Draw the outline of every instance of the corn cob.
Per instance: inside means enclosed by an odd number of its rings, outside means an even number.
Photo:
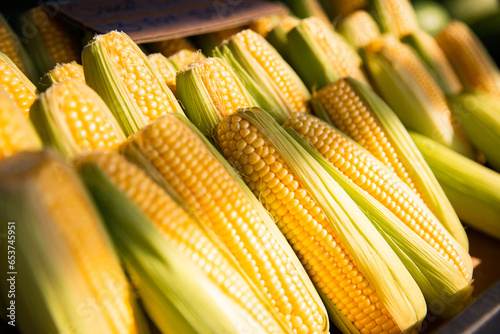
[[[201,222],[217,235],[220,241],[224,243],[254,284],[264,291],[281,318],[289,327],[298,332],[323,333],[328,332],[328,322],[324,306],[297,258],[264,209],[232,169],[202,135],[184,117],[177,115],[166,115],[132,136],[122,150],[126,152],[137,146],[177,193],[182,201],[199,217]]]
[[[177,69],[173,66],[172,62],[160,53],[154,53],[148,55],[148,60],[153,68],[157,71],[163,79],[166,85],[167,85],[174,95],[176,95],[176,75]]]
[[[126,139],[118,124],[102,99],[89,87],[75,79],[69,79],[49,88],[46,92],[42,93],[32,107],[30,117],[44,143],[55,148],[67,157],[71,158],[83,152],[90,150],[113,150]]]
[[[0,14],[0,51],[7,55],[20,70],[22,72],[32,81],[38,80],[38,75],[34,66],[24,47],[21,43],[18,37],[11,28],[8,23],[6,19]]]
[[[57,64],[54,68],[45,74],[40,80],[37,85],[38,90],[41,92],[45,91],[48,88],[53,85],[69,79],[75,79],[83,83],[85,83],[84,71],[82,66],[74,61],[73,62],[61,64]]]
[[[366,82],[366,78],[360,68],[362,63],[361,59],[353,48],[346,42],[342,36],[332,30],[332,28],[322,23],[319,19],[313,17],[304,20],[287,34],[289,54],[292,65],[299,75],[310,89],[314,88],[318,89],[340,78],[351,76],[362,82]],[[309,59],[305,63],[304,59]]]
[[[326,0],[320,0],[321,3],[325,9],[326,12],[329,16],[331,20],[335,21],[339,19],[339,17],[343,17],[348,15],[358,10],[366,8],[368,4],[368,0],[338,0],[334,1]]]
[[[221,54],[231,65],[234,60],[255,80],[260,87],[268,87],[272,94],[278,97],[281,103],[280,108],[290,114],[294,112],[307,112],[310,96],[309,92],[301,80],[293,70],[283,59],[279,54],[263,37],[252,31],[247,29],[240,32],[232,37],[216,49],[215,54]]]
[[[186,50],[188,49],[183,49],[172,55],[168,57],[169,60],[176,69],[178,71],[182,70],[187,67],[194,63],[198,62],[205,58],[204,54],[200,50],[196,51]]]
[[[485,93],[469,94],[471,93],[454,95],[447,96],[451,109],[457,117],[471,141],[485,156],[488,162],[496,171],[500,171],[500,156],[499,152],[500,142],[500,98]]]
[[[355,48],[358,49],[363,48],[380,35],[380,31],[377,24],[370,14],[363,10],[358,10],[341,19],[336,27],[337,31]]]
[[[423,63],[444,92],[447,94],[458,94],[463,88],[463,87],[458,77],[441,49],[434,38],[423,30],[416,30],[402,39],[403,42],[408,44],[416,51]]]
[[[39,150],[42,146],[41,142],[30,121],[24,116],[13,99],[5,92],[0,89],[0,161],[20,151],[29,150]]]
[[[287,15],[280,20],[267,35],[266,38],[268,41],[288,63],[290,60],[287,47],[288,43],[287,37],[287,33],[295,27],[300,24],[301,20],[293,16]]]
[[[439,143],[416,133],[409,132],[439,181],[461,219],[470,226],[500,240],[500,192],[500,174],[452,151]]]
[[[192,38],[196,46],[200,48],[204,54],[209,55],[213,49],[235,34],[246,28],[243,26],[239,26],[237,27],[229,28],[209,33],[193,36]]]
[[[465,24],[458,21],[453,21],[445,27],[436,37],[437,42],[443,51],[458,75],[466,90],[480,90],[500,97],[500,72],[494,61],[492,60],[487,51],[480,41],[470,29]]]
[[[378,22],[383,32],[387,32],[392,34],[399,38],[401,38],[411,33],[419,28],[415,12],[410,1],[406,0],[373,0],[371,3],[375,18]]]
[[[98,35],[83,50],[82,57],[86,83],[98,93],[106,103],[127,136],[132,134],[150,122],[167,113],[183,113],[181,108],[172,92],[152,67],[147,58],[132,40],[124,33],[113,31],[103,35]]]
[[[67,333],[77,331],[81,333],[148,333],[147,327],[143,327],[142,317],[133,298],[133,294],[109,239],[91,202],[73,170],[64,164],[50,151],[20,153],[3,161],[0,167],[0,212],[2,231],[7,236],[10,223],[15,229],[15,238],[9,238],[18,250],[14,271],[20,272],[16,282],[16,315],[23,320],[17,323],[23,333]],[[3,291],[7,291],[7,274],[4,270],[0,284]],[[7,246],[3,246],[2,253],[7,259]]]
[[[419,195],[425,203],[457,241],[467,250],[468,242],[465,232],[454,210],[435,177],[409,136],[402,123],[391,109],[368,87],[357,82],[352,78],[338,80],[315,93],[312,102],[316,115],[334,126],[365,148],[375,157],[397,174],[397,176]]]
[[[285,120],[288,114],[280,106],[275,95],[264,87],[259,86],[245,70],[239,67],[237,62],[233,61],[234,71],[224,59],[218,58],[207,58],[192,65],[183,71],[179,72],[176,78],[178,96],[181,101],[190,120],[206,135],[212,135],[217,124],[225,117],[234,112],[239,108],[255,106],[259,106],[272,114],[274,118],[281,122]],[[254,95],[249,95],[251,90]],[[239,75],[235,75],[237,70]]]
[[[472,291],[472,261],[466,250],[451,236],[418,196],[390,170],[368,152],[336,129],[310,115],[302,116],[297,114],[288,119],[284,126],[294,130],[324,159],[323,165],[328,164],[336,170],[332,173],[336,180],[358,204],[368,196],[379,202],[379,206],[371,204],[366,206],[364,211],[371,217],[378,215],[381,210],[380,204],[392,213],[384,213],[378,220],[379,228],[383,234],[393,229],[401,230],[407,227],[406,232],[393,236],[390,241],[400,243],[393,248],[398,254],[402,247],[401,243],[412,245],[413,251],[400,254],[401,259],[404,263],[408,258],[418,268],[414,276],[429,303],[439,302],[443,305],[439,315],[452,315],[461,310]],[[446,272],[445,276],[435,280],[435,271],[442,273]],[[386,224],[399,225],[390,227]],[[420,256],[425,252],[427,256]]]
[[[369,44],[365,49],[365,63],[381,95],[398,116],[407,129],[415,131],[431,137],[447,146],[468,157],[473,157],[473,153],[469,143],[462,135],[460,127],[454,120],[443,92],[428,72],[415,53],[409,46],[402,43],[392,36],[386,35]]]
[[[218,126],[218,142],[225,157],[231,163],[274,218],[277,225],[288,240],[315,284],[325,298],[331,319],[343,332],[382,333],[410,332],[418,327],[425,313],[425,303],[416,284],[389,246],[348,196],[310,156],[302,149],[264,112],[257,108],[251,108],[234,114],[224,119]]]
[[[80,62],[80,55],[82,46],[78,43],[79,39],[64,22],[55,17],[55,13],[48,13],[41,7],[35,7],[24,14],[21,18],[21,24],[27,25],[25,31],[31,34],[23,36],[28,40],[27,45],[29,52],[37,56],[33,58],[40,74],[43,74],[56,66],[57,63],[68,63],[73,61]]]
[[[30,108],[36,97],[36,89],[32,82],[24,75],[6,55],[0,52],[0,90],[5,90],[14,100],[24,115],[28,117]]]
[[[151,45],[152,49],[155,53],[161,53],[164,57],[169,57],[182,50],[187,50],[192,52],[196,52],[195,46],[186,38],[178,38],[176,39],[166,40],[154,43]]]
[[[254,285],[249,283],[246,275],[236,263],[225,247],[211,234],[171,196],[157,184],[152,181],[143,171],[116,153],[112,152],[94,152],[77,160],[78,168],[85,179],[95,183],[103,194],[108,194],[114,192],[108,188],[110,183],[119,188],[135,206],[145,214],[157,231],[163,235],[166,243],[187,258],[201,270],[219,290],[246,312],[246,318],[242,321],[255,321],[257,329],[266,333],[279,333],[290,332],[270,305],[264,296]],[[91,180],[91,169],[98,169],[102,174],[102,181]],[[200,304],[192,307],[200,309]]]

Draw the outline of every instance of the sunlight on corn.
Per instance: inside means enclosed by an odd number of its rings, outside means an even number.
[[[44,91],[48,88],[53,85],[69,79],[75,79],[83,83],[85,83],[84,71],[82,66],[74,61],[69,63],[62,63],[58,64],[52,69],[48,72],[42,77],[37,85],[38,91]]]

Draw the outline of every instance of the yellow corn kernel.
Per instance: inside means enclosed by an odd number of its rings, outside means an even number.
[[[418,29],[418,23],[415,12],[409,0],[375,0],[371,3],[374,8],[375,12],[374,16],[379,22],[383,32],[388,32],[399,38],[403,37],[412,32]]]
[[[466,89],[471,90],[478,89],[500,97],[500,72],[497,66],[490,56],[485,48],[480,41],[468,27],[464,23],[457,21],[452,21],[436,36],[436,40],[455,70]]]
[[[0,89],[0,161],[20,151],[31,150],[38,150],[42,148],[42,144],[31,123],[22,113],[13,99],[5,92]]]
[[[189,126],[176,115],[166,115],[130,138],[130,144],[138,145],[140,149],[178,194],[180,198],[200,219],[209,229],[213,231],[226,246],[253,282],[264,291],[284,322],[299,333],[306,329],[312,333],[322,333],[328,328],[323,307],[306,276],[300,269],[300,265],[292,251],[275,229],[274,224],[258,206],[258,202],[247,193],[244,186],[221,160],[222,158],[214,153],[215,149],[207,146],[208,142],[200,138],[193,130],[193,125]]]
[[[14,100],[20,109],[27,118],[29,115],[29,110],[36,97],[36,89],[32,82],[24,75],[6,55],[0,52],[0,88],[6,91]]]
[[[160,75],[163,79],[174,95],[176,94],[176,72],[177,72],[172,64],[165,56],[160,53],[154,53],[148,55],[148,59],[150,63],[153,67]]]
[[[85,83],[84,71],[82,66],[74,61],[73,62],[67,63],[57,64],[53,69],[48,72],[42,77],[37,85],[38,91],[44,91],[52,85],[56,84],[69,79],[74,79],[79,81]]]
[[[202,52],[198,50],[193,51],[188,49],[182,49],[168,57],[172,64],[176,67],[177,71],[181,71],[192,64],[200,61],[205,58]]]
[[[377,25],[377,24],[369,13],[363,10],[358,10],[348,15],[341,20],[339,22],[336,27],[337,31],[354,47],[357,49],[365,47],[381,33]]]
[[[281,322],[276,314],[271,310],[266,309],[267,301],[260,291],[247,281],[245,275],[236,264],[225,248],[213,240],[213,236],[191,215],[184,209],[158,185],[149,178],[141,169],[114,152],[94,152],[78,160],[79,164],[92,162],[96,163],[109,179],[123,191],[155,225],[161,232],[167,241],[196,264],[214,283],[252,316],[267,333],[282,333]]]
[[[353,182],[380,202],[402,221],[407,226],[441,254],[446,261],[461,272],[464,278],[472,280],[472,267],[468,266],[467,252],[456,242],[422,201],[394,174],[389,170],[384,168],[381,162],[356,145],[336,129],[311,116],[302,117],[297,114],[288,120],[286,124],[294,129],[325,158]]]

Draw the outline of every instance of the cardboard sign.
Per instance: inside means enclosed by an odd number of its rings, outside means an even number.
[[[114,29],[125,32],[137,43],[149,42],[196,35],[234,27],[246,24],[259,17],[287,12],[286,7],[278,3],[261,0],[75,0],[63,0],[61,1],[50,1],[44,4],[47,10],[73,22],[78,25],[98,33],[105,33]]]

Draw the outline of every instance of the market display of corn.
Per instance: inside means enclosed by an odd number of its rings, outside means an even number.
[[[500,243],[500,69],[470,25],[455,18],[441,24],[440,31],[426,32],[410,0],[286,0],[289,12],[265,16],[219,31],[138,45],[126,32],[111,29],[106,33],[95,34],[82,46],[78,30],[42,5],[19,14],[19,20],[36,28],[36,33],[26,38],[10,17],[0,14],[0,258],[0,298],[2,327],[17,333],[146,334],[152,333],[275,334],[368,334],[427,333],[429,321],[448,321],[470,306],[476,297],[475,261],[469,230]]]

